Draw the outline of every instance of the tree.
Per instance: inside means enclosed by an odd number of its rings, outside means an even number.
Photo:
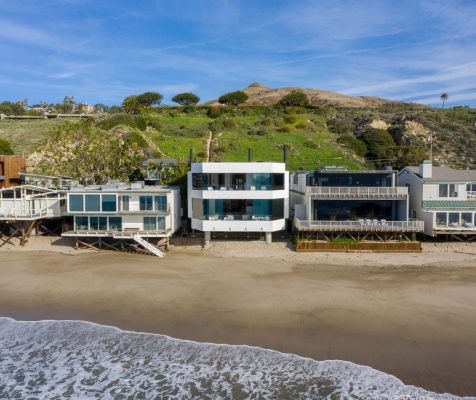
[[[366,157],[371,159],[371,162],[378,167],[381,167],[388,163],[389,158],[393,157],[396,144],[393,138],[387,130],[370,128],[361,134],[361,139],[367,147],[367,152]]]
[[[299,90],[293,90],[288,94],[282,97],[278,104],[282,106],[308,107],[310,104],[309,100],[306,94],[303,92]]]
[[[443,108],[445,108],[445,103],[448,99],[448,97],[449,97],[447,93],[442,93],[440,96],[440,100],[441,98]]]
[[[221,104],[236,106],[243,103],[248,99],[248,95],[245,92],[241,91],[236,91],[234,92],[230,92],[225,94],[220,97],[219,96],[218,102]]]
[[[200,98],[194,94],[193,93],[185,92],[187,93],[182,93],[175,95],[172,99],[172,101],[180,105],[193,105],[197,104],[200,100]]]
[[[159,106],[163,97],[160,93],[156,92],[145,92],[145,93],[137,95],[136,96],[137,100],[142,107],[148,107]]]
[[[2,138],[0,138],[0,154],[5,155],[13,155],[14,153],[10,143],[6,140]]]
[[[56,106],[59,112],[67,114],[72,113],[76,106],[76,103],[73,96],[65,96],[62,103]]]
[[[142,108],[137,96],[133,95],[127,97],[123,100],[122,105],[123,111],[129,114],[138,114],[140,113]]]
[[[25,112],[25,110],[22,102],[15,102],[5,101],[1,103],[0,104],[0,112],[1,114],[10,115],[23,115]]]
[[[86,184],[101,184],[106,182],[110,179],[128,180],[140,166],[140,162],[146,155],[146,150],[143,143],[137,141],[144,140],[141,134],[137,130],[127,127],[119,126],[107,131],[95,127],[92,121],[84,120],[74,123],[68,122],[56,127],[49,139],[39,150],[41,156],[36,167],[36,172],[44,174],[57,175],[68,175]]]

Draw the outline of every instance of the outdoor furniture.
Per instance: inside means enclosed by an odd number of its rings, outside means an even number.
[[[224,186],[220,187],[221,192],[222,191],[226,191],[227,190],[226,187],[222,187]]]
[[[211,191],[215,190],[214,189],[212,186],[208,186],[208,190]]]
[[[475,228],[475,225],[471,223],[467,222],[469,223],[465,223],[464,226],[464,227],[471,228]]]
[[[256,189],[256,187],[255,186],[251,186],[250,189],[250,190],[255,191]]]
[[[267,187],[265,186],[261,186],[261,190],[267,190]]]
[[[454,227],[455,228],[459,227],[458,223],[457,222],[453,222],[449,224],[450,227]]]
[[[386,226],[387,225],[387,221],[384,219],[383,218],[380,222],[381,226]]]

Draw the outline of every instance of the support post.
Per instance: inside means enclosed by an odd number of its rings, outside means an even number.
[[[211,232],[209,231],[205,231],[204,234],[204,246],[206,247],[210,245],[211,239]]]
[[[265,236],[266,242],[267,244],[271,244],[272,242],[272,232],[265,232]]]

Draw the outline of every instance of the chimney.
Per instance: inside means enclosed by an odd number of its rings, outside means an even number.
[[[251,162],[252,160],[252,152],[251,148],[248,148],[248,162]]]
[[[432,178],[432,161],[430,160],[424,160],[420,162],[419,169],[419,173],[422,178]]]

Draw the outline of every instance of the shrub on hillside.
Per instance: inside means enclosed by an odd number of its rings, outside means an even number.
[[[172,99],[172,101],[180,105],[185,105],[183,106],[189,105],[193,105],[197,104],[200,100],[200,98],[196,95],[192,93],[188,92],[184,93],[182,93],[175,95]]]
[[[109,130],[116,126],[123,125],[138,129],[143,131],[146,130],[147,122],[145,118],[139,115],[121,114],[113,114],[108,118],[101,121],[97,124],[98,127],[105,130]]]
[[[362,141],[356,138],[352,135],[348,135],[346,134],[338,138],[338,142],[340,143],[350,150],[351,150],[357,155],[361,157],[363,157],[367,154],[368,150],[366,144]]]
[[[281,106],[287,106],[308,107],[310,104],[309,99],[305,93],[299,90],[293,90],[293,91],[286,95],[282,97],[278,104]]]
[[[224,108],[213,106],[212,106],[207,109],[207,116],[211,118],[217,118],[221,116],[226,110],[222,109]]]
[[[0,154],[5,155],[13,155],[14,153],[13,149],[10,143],[6,140],[2,138],[0,138]]]
[[[226,94],[219,97],[218,102],[221,104],[236,106],[243,103],[248,99],[248,95],[245,92],[241,91],[237,91],[233,92],[230,92]]]

